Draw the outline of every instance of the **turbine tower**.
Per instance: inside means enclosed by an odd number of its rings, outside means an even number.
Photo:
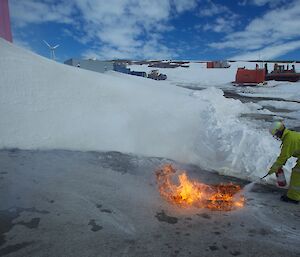
[[[55,50],[58,46],[59,48],[59,45],[53,46],[55,47],[50,46],[50,44],[49,44],[44,40],[43,40],[45,44],[49,47],[50,51],[50,58],[54,60],[55,60]]]

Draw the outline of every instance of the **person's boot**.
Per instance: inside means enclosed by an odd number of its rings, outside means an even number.
[[[295,200],[294,200],[290,198],[286,195],[282,195],[280,199],[281,201],[293,203],[295,204],[299,204],[299,201]]]

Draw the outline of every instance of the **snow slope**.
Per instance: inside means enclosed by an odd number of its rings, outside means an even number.
[[[240,113],[256,112],[256,105],[243,104],[238,100],[224,98],[222,90],[212,87],[196,92],[174,86],[172,81],[159,82],[148,79],[112,72],[101,74],[80,69],[57,63],[21,49],[0,39],[0,118],[0,148],[43,149],[58,149],[106,151],[111,150],[150,156],[168,157],[181,162],[193,163],[208,169],[214,169],[224,173],[240,177],[254,179],[265,174],[268,166],[279,150],[279,144],[265,130],[255,124],[239,119]],[[197,81],[198,77],[192,78],[193,68],[187,76],[192,80]],[[185,76],[181,74],[183,83]],[[223,82],[229,82],[223,77]]]

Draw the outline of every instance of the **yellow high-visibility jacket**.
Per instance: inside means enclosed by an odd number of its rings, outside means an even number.
[[[279,156],[275,162],[272,166],[269,171],[269,175],[275,172],[286,163],[286,162],[291,156],[298,158],[300,157],[300,133],[298,132],[285,129],[283,134],[281,138],[282,143],[281,146],[281,152]]]

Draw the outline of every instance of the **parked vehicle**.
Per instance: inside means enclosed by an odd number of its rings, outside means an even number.
[[[146,72],[138,71],[131,71],[130,74],[135,76],[146,77],[147,77],[147,73]]]
[[[165,80],[167,79],[167,75],[165,74],[159,73],[159,70],[152,70],[151,73],[148,74],[148,78],[150,78],[156,80]]]
[[[284,81],[295,82],[299,81],[300,79],[300,73],[298,73],[295,71],[295,67],[296,66],[292,65],[292,69],[289,69],[289,64],[285,69],[285,65],[278,65],[276,62],[274,65],[274,70],[271,72],[266,74],[266,80]]]
[[[238,86],[253,86],[262,85],[266,84],[265,79],[266,74],[266,70],[264,68],[262,69],[259,68],[257,64],[256,66],[256,69],[246,69],[245,67],[237,69],[236,78],[234,82],[233,81],[233,85]]]

